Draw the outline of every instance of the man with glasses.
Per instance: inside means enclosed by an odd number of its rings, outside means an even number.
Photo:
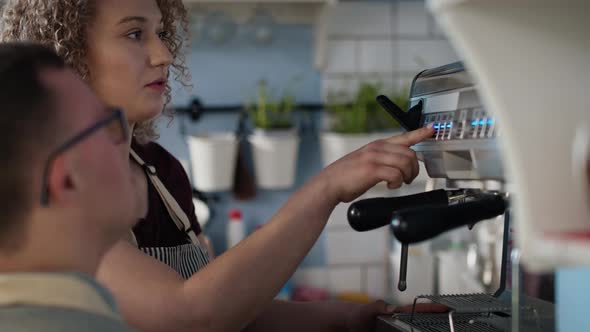
[[[0,331],[128,331],[117,310],[113,299],[107,291],[94,280],[94,274],[104,253],[132,227],[137,218],[128,159],[124,147],[129,137],[124,116],[121,111],[106,108],[53,51],[40,46],[20,44],[0,44],[0,151],[2,155],[2,169],[0,176]]]

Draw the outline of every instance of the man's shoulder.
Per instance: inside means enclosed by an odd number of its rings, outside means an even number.
[[[134,331],[125,324],[123,320],[115,319],[105,316],[79,310],[60,307],[50,307],[30,305],[20,305],[16,306],[4,307],[0,306],[0,331],[14,331],[18,332],[23,331],[65,332],[74,331],[94,332],[96,331],[127,332]]]

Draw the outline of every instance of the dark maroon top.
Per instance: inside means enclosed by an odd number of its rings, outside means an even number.
[[[201,232],[194,210],[192,199],[192,189],[187,174],[179,161],[160,145],[154,142],[143,144],[132,141],[132,148],[146,163],[155,167],[159,178],[189,218],[193,229],[197,235]],[[148,212],[146,218],[140,220],[133,230],[139,247],[170,247],[190,243],[188,236],[175,225],[158,193],[147,176],[146,177],[148,184]]]

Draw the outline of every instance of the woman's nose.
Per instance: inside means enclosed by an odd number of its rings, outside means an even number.
[[[168,66],[173,62],[173,57],[168,47],[164,41],[157,39],[153,44],[151,48],[150,60],[150,64],[155,67],[164,66]]]

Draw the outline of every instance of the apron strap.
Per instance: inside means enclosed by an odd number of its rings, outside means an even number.
[[[104,316],[116,320],[121,320],[121,317],[93,287],[75,276],[55,274],[15,273],[8,275],[0,275],[0,306],[31,305],[37,306],[69,308]]]
[[[199,241],[196,234],[192,228],[189,220],[186,214],[158,177],[154,166],[146,164],[132,148],[129,152],[133,158],[144,170],[149,179],[157,191],[163,202],[171,218],[174,222],[178,229],[186,233],[192,244],[198,245]]]

